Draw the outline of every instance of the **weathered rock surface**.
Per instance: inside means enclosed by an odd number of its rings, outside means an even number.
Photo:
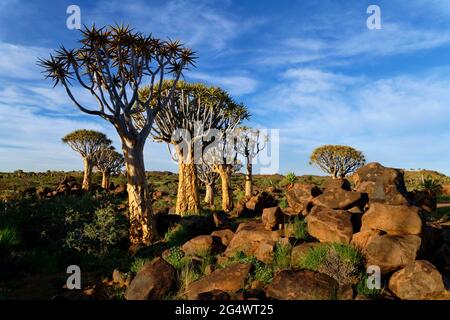
[[[436,295],[443,293],[445,289],[442,277],[438,270],[430,262],[423,260],[419,260],[394,273],[389,280],[389,289],[399,298],[407,300],[420,300],[429,299]]]
[[[324,207],[315,206],[310,213],[305,219],[307,223],[308,233],[321,242],[335,242],[349,244],[353,234],[353,227],[351,221],[351,214],[346,211],[329,209]]]
[[[338,283],[332,278],[324,274],[308,270],[283,270],[276,274],[271,284],[266,289],[266,293],[268,297],[279,300],[328,300],[336,298],[338,287]]]
[[[364,249],[371,240],[372,238],[381,234],[381,232],[376,230],[365,230],[357,233],[354,233],[351,242],[351,244],[360,249]]]
[[[420,237],[413,235],[393,236],[395,235],[375,235],[367,244],[364,251],[367,261],[367,265],[375,265],[379,266],[383,274],[402,268],[414,262],[420,247],[421,241]]]
[[[307,184],[296,183],[294,186],[286,191],[286,198],[288,202],[290,208],[291,208],[296,212],[301,214],[304,210],[306,214],[312,205],[311,201],[315,197],[319,196],[323,192],[320,188],[313,184]]]
[[[279,226],[279,225],[284,223],[284,215],[280,208],[277,206],[278,207],[266,208],[264,209],[262,215],[262,221],[264,225],[266,230],[274,230],[272,229]]]
[[[339,189],[326,189],[324,193],[314,198],[311,202],[316,206],[323,206],[332,209],[337,209],[346,210],[354,207],[358,205],[363,206],[362,199],[362,194],[359,192],[348,191],[343,189]]]
[[[125,294],[125,298],[128,300],[156,300],[164,298],[173,288],[176,282],[175,270],[171,265],[161,258],[159,257],[151,261],[146,263],[137,274],[135,278],[131,282]]]
[[[338,178],[336,179],[329,179],[324,182],[323,187],[326,191],[338,189],[342,189],[344,190],[351,191],[351,185],[349,181],[347,179],[343,178]]]
[[[207,252],[213,253],[217,253],[220,249],[221,245],[221,242],[219,238],[208,235],[200,235],[188,241],[181,246],[181,250],[187,255],[196,255],[203,254]]]
[[[408,205],[391,205],[380,203],[372,203],[369,208],[369,209],[362,217],[362,223],[361,230],[380,230],[393,235],[404,235],[408,234],[417,235],[421,234],[422,230],[422,220],[419,214],[419,207]]]
[[[211,233],[211,236],[219,238],[223,246],[226,247],[228,246],[230,242],[234,235],[234,233],[232,230],[228,229],[223,229],[225,230],[217,230]]]
[[[306,242],[292,248],[291,255],[291,264],[294,266],[298,265],[299,261],[305,257],[308,253],[311,250],[317,247],[322,245],[321,243],[313,242]]]
[[[409,197],[404,182],[403,171],[397,169],[385,167],[378,163],[370,163],[365,166],[358,169],[353,176],[355,183],[355,190],[359,192],[368,194],[369,203],[378,202],[395,205],[402,205],[409,204]]]
[[[210,274],[205,276],[189,285],[186,291],[187,298],[190,300],[195,300],[199,299],[199,295],[203,293],[210,292],[214,290],[219,290],[228,293],[235,293],[244,287],[247,276],[251,268],[251,264],[240,264],[238,263],[222,269],[217,269]]]

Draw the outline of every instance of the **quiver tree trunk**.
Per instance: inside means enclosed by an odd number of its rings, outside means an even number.
[[[83,178],[82,189],[87,191],[91,189],[91,185],[93,166],[93,162],[92,160],[88,158],[84,158],[83,160],[84,166],[84,174]]]
[[[221,181],[222,195],[222,210],[228,213],[232,211],[234,207],[233,200],[233,194],[231,182],[231,175],[233,166],[227,164],[215,165],[215,170],[219,173]]]
[[[140,245],[146,245],[150,243],[158,237],[156,226],[155,218],[152,212],[151,203],[151,195],[149,191],[145,173],[145,169],[143,155],[144,142],[134,141],[127,139],[123,139],[123,150],[127,175],[127,187],[129,202],[130,233],[129,236],[131,244]]]
[[[103,171],[102,174],[102,188],[106,190],[109,190],[110,182],[110,172],[108,171]]]
[[[206,194],[204,200],[205,203],[208,204],[211,209],[214,209],[214,188],[213,184],[206,184]]]
[[[245,196],[247,197],[251,197],[253,194],[253,190],[252,171],[252,165],[249,159],[247,159],[246,169],[245,182]]]
[[[200,204],[198,188],[197,169],[192,157],[186,161],[183,161],[183,157],[178,154],[179,164],[179,178],[177,198],[176,207],[176,213],[183,216],[191,214],[196,214],[200,212]]]

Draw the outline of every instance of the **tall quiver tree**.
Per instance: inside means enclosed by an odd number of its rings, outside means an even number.
[[[87,191],[91,189],[92,173],[95,163],[95,155],[100,149],[109,147],[111,143],[111,139],[110,141],[105,134],[92,130],[77,130],[62,137],[62,141],[67,144],[75,151],[79,153],[83,157],[84,173],[82,187],[82,189]]]
[[[215,185],[219,177],[219,174],[213,170],[211,165],[205,162],[206,163],[201,163],[196,165],[199,179],[205,186],[206,191],[204,201],[204,203],[208,204],[211,209],[214,209],[215,205],[214,204],[214,193]]]
[[[152,132],[153,140],[160,142],[164,142],[173,147],[175,152],[172,157],[179,163],[179,178],[176,208],[176,213],[182,215],[200,212],[200,201],[198,187],[198,177],[196,164],[200,163],[203,144],[203,140],[208,139],[209,133],[213,130],[219,130],[227,127],[230,115],[235,115],[237,111],[245,107],[234,102],[228,93],[219,88],[197,83],[191,84],[180,80],[177,84],[167,108],[157,114]],[[166,81],[163,86],[173,87],[172,81]],[[135,117],[137,124],[141,122],[139,113]],[[149,90],[143,89],[141,93],[145,97]]]
[[[96,168],[102,173],[102,188],[108,191],[110,184],[110,178],[111,174],[119,174],[124,165],[124,157],[119,153],[115,150],[113,146],[108,147],[104,147],[97,151],[94,155],[94,159]]]
[[[260,131],[256,129],[252,129],[247,127],[240,127],[236,129],[237,133],[237,149],[238,153],[244,157],[246,170],[245,177],[245,196],[250,198],[253,194],[253,173],[252,175],[253,167],[253,160],[259,152],[263,150],[266,146],[268,141],[268,135],[261,136]]]
[[[148,244],[158,236],[151,206],[151,197],[146,180],[143,153],[144,145],[149,135],[156,115],[166,107],[172,92],[183,70],[189,65],[193,65],[195,58],[192,50],[182,47],[178,41],[163,41],[135,32],[127,26],[97,28],[93,26],[82,31],[81,46],[76,49],[68,50],[63,47],[47,59],[39,59],[38,63],[44,70],[46,76],[54,81],[55,86],[59,83],[64,87],[71,100],[81,111],[91,115],[97,115],[108,121],[116,128],[121,140],[127,174],[127,189],[129,198],[130,222],[130,243],[135,244]],[[73,79],[93,96],[98,104],[98,108],[92,108],[85,105],[75,96],[71,83]],[[142,127],[137,128],[131,116],[136,110],[132,108],[137,102],[143,110],[145,120]],[[173,86],[168,93],[162,95],[162,85],[167,76],[174,77]],[[138,92],[143,83],[148,84],[151,89],[146,100],[141,100]]]

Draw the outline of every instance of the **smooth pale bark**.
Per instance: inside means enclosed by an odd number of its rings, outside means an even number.
[[[156,226],[155,218],[152,212],[151,201],[151,194],[149,191],[145,173],[145,169],[143,155],[144,142],[122,138],[122,146],[125,160],[125,164],[127,175],[127,187],[129,202],[129,206],[130,232],[129,236],[131,244],[138,245],[148,245],[158,237]]]
[[[219,173],[221,181],[222,193],[222,210],[227,213],[232,211],[234,207],[233,201],[233,197],[231,181],[231,176],[233,165],[221,164],[223,165],[216,165],[215,170]]]
[[[104,171],[103,173],[102,171],[102,188],[106,190],[109,190],[110,182],[110,173],[108,171]]]
[[[213,184],[206,184],[206,194],[204,200],[205,203],[209,205],[211,209],[214,209],[214,189]]]
[[[88,158],[84,158],[83,160],[84,166],[84,173],[82,187],[83,190],[89,191],[91,187],[92,174],[93,168],[93,164],[92,160]]]
[[[246,171],[245,180],[245,195],[246,197],[250,197],[253,195],[253,191],[252,172],[252,165],[249,159],[247,159]]]
[[[197,172],[196,165],[192,162],[188,163],[184,163],[180,157],[179,160],[179,178],[177,198],[176,207],[176,214],[183,215],[196,214],[200,212],[200,201],[198,189],[198,185]]]

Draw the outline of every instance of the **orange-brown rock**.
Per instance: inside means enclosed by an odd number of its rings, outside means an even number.
[[[188,241],[181,246],[181,250],[187,255],[199,255],[203,254],[207,252],[214,253],[218,252],[220,249],[220,239],[209,235],[200,235]]]
[[[377,230],[366,230],[353,234],[353,236],[351,242],[351,244],[360,249],[364,249],[373,237],[381,234],[381,232]]]
[[[337,209],[346,210],[354,207],[358,205],[363,205],[362,200],[362,194],[359,192],[348,191],[343,189],[326,189],[325,192],[318,196],[313,199],[312,202],[315,206],[323,206],[332,209]]]
[[[230,242],[234,235],[233,231],[229,229],[225,229],[223,230],[217,230],[212,233],[211,232],[211,236],[219,238],[223,246],[226,247],[228,246]]]
[[[296,266],[297,266],[302,259],[307,255],[309,251],[319,246],[324,245],[323,244],[315,242],[306,242],[292,248],[291,255],[291,265]]]
[[[272,230],[284,222],[284,215],[280,208],[278,206],[276,207],[266,208],[263,210],[262,217],[262,221],[264,225],[266,230]]]
[[[286,198],[288,202],[290,208],[292,208],[295,212],[300,213],[304,211],[309,211],[312,204],[311,202],[313,198],[321,194],[322,192],[320,188],[313,184],[306,184],[296,183],[293,187],[286,191]]]
[[[308,233],[321,242],[335,242],[349,244],[353,234],[353,227],[351,221],[351,215],[349,212],[341,210],[335,210],[323,207],[315,206],[310,213],[305,219],[307,223]]]

